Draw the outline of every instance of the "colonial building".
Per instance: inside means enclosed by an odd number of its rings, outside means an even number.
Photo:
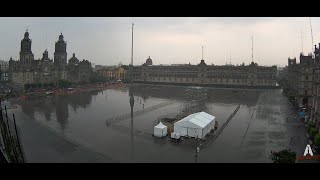
[[[127,73],[127,69],[126,69],[122,67],[119,67],[115,69],[115,75],[116,79],[124,80],[128,78]]]
[[[92,71],[91,64],[88,60],[84,60],[80,62],[75,56],[73,53],[73,57],[69,59],[67,64],[67,54],[66,50],[67,44],[64,40],[62,33],[59,35],[59,39],[55,44],[54,60],[49,58],[49,54],[47,50],[45,50],[41,59],[35,60],[31,48],[32,42],[29,36],[28,31],[25,31],[24,37],[21,41],[20,60],[15,61],[10,57],[9,66],[9,77],[10,81],[17,85],[34,84],[54,83],[58,86],[59,80],[65,80],[71,82],[89,82]]]
[[[296,58],[292,59],[288,58],[288,92],[289,100],[293,102],[297,107],[309,107],[309,109],[312,105],[312,98],[313,90],[312,92],[313,81],[313,77],[314,59],[312,58],[312,54],[310,54],[306,56],[301,53],[300,56],[300,63],[296,63]]]
[[[9,67],[9,62],[8,61],[0,60],[0,70],[3,72],[7,71]]]
[[[319,131],[320,125],[320,54],[319,50],[320,46],[320,42],[319,44],[319,48],[318,49],[315,45],[315,51],[314,53],[315,55],[313,67],[314,67],[312,72],[313,72],[313,81],[312,98],[312,104],[310,116],[310,120],[317,123],[317,127]]]
[[[190,64],[174,66],[170,65],[151,65],[152,61],[149,56],[146,62],[142,66],[133,66],[133,76],[132,78],[133,82],[154,83],[177,84],[189,84],[207,86],[234,87],[262,88],[269,87],[276,87],[276,79],[277,67],[275,66],[270,67],[258,66],[258,64],[252,62],[250,65],[232,66],[225,66],[207,65],[203,59],[198,65],[190,65]]]

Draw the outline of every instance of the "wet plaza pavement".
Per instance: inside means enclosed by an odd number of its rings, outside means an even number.
[[[186,139],[179,143],[170,142],[169,138],[155,139],[152,135],[153,127],[161,117],[191,112],[205,111],[215,116],[219,124],[219,128],[240,103],[240,109],[219,136],[213,141],[210,136],[204,141],[200,141],[200,152],[197,158],[197,162],[271,162],[269,155],[272,150],[281,150],[289,147],[296,152],[298,157],[302,154],[307,143],[303,123],[294,118],[291,106],[286,97],[282,94],[280,89],[253,90],[233,89],[222,89],[190,87],[143,85],[135,85],[132,92],[134,97],[133,120],[130,119],[130,106],[128,89],[101,90],[61,96],[48,97],[41,100],[37,99],[20,101],[15,103],[19,108],[7,110],[9,114],[15,113],[25,154],[28,162],[186,162],[190,163],[195,162],[195,153],[196,141],[192,139]]]

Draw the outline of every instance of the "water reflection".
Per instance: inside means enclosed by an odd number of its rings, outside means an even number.
[[[64,131],[68,123],[69,111],[68,107],[70,106],[76,114],[78,108],[87,108],[92,102],[93,97],[99,95],[97,94],[103,91],[101,90],[79,93],[63,96],[49,96],[44,98],[40,98],[26,101],[23,101],[19,103],[23,112],[28,115],[33,119],[35,119],[35,113],[43,114],[47,122],[53,118],[51,114],[55,114],[57,122],[58,122],[61,128],[62,132]]]
[[[198,105],[202,107],[207,103],[212,103],[233,104],[237,105],[240,104],[245,105],[249,107],[255,105],[262,90],[255,90],[233,89],[221,89],[193,87],[171,86],[144,85],[133,85],[133,91],[136,96],[140,96],[144,99],[148,99],[149,97],[165,99],[174,99],[174,100],[187,102],[192,101],[199,104]]]
[[[130,85],[129,88],[129,97],[131,112],[130,110],[131,124],[130,130],[131,138],[131,158],[133,161],[134,155],[134,143],[133,128],[133,113],[134,101],[134,97],[132,89],[132,85]]]
[[[49,97],[39,100],[30,100],[21,102],[22,111],[28,115],[40,121],[47,122],[47,125],[60,132],[68,132],[63,135],[70,137],[75,137],[86,143],[91,144],[94,149],[125,162],[150,161],[169,162],[193,162],[195,141],[191,140],[175,144],[168,141],[168,138],[160,139],[156,139],[151,136],[153,129],[153,122],[157,121],[162,117],[170,115],[175,116],[179,113],[190,113],[198,111],[207,111],[217,117],[219,123],[223,124],[235,107],[234,105],[243,104],[251,108],[241,107],[242,113],[238,114],[240,121],[234,121],[234,128],[230,125],[230,137],[225,135],[224,140],[231,144],[234,143],[233,136],[240,137],[242,125],[246,123],[252,117],[254,105],[256,105],[262,91],[257,90],[217,89],[189,87],[142,85],[128,85],[124,90],[112,89],[79,93],[65,96]],[[211,151],[213,140],[206,143]],[[169,152],[161,156],[161,152]],[[107,127],[103,124],[107,122]]]

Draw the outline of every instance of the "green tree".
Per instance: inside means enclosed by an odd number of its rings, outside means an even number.
[[[128,70],[129,68],[129,66],[125,65],[120,66],[125,70]]]
[[[59,80],[59,87],[62,88],[67,88],[71,86],[71,83],[65,80]]]
[[[315,127],[311,127],[313,128],[310,128],[310,135],[312,138],[316,136],[315,135],[319,132],[318,131]]]
[[[320,132],[318,134],[317,133],[315,137],[314,140],[315,138],[314,142],[316,146],[320,146]]]
[[[25,84],[24,87],[25,89],[29,89],[31,87],[30,84]]]
[[[41,88],[42,87],[42,83],[38,83],[37,86],[37,88]]]
[[[291,151],[292,150],[288,150],[284,149],[286,150],[282,150],[278,152],[272,152],[271,154],[271,158],[274,164],[275,163],[295,163],[296,159],[296,153]]]

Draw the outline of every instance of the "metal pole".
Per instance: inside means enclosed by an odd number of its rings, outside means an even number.
[[[5,105],[5,110],[7,122],[7,126],[9,134],[10,138],[11,137],[11,133],[10,130],[8,117],[7,113],[7,109]]]
[[[15,116],[13,113],[13,118],[14,122],[15,130],[17,140],[19,149],[21,156],[21,157],[24,163],[24,159],[22,151],[20,144],[20,142],[17,129],[16,125]]]
[[[195,137],[197,137],[196,142],[197,140],[196,145],[196,150],[195,159],[195,163],[197,163],[198,149],[198,135]]]
[[[132,44],[131,57],[131,65],[133,65],[133,29],[134,23],[132,23]]]

